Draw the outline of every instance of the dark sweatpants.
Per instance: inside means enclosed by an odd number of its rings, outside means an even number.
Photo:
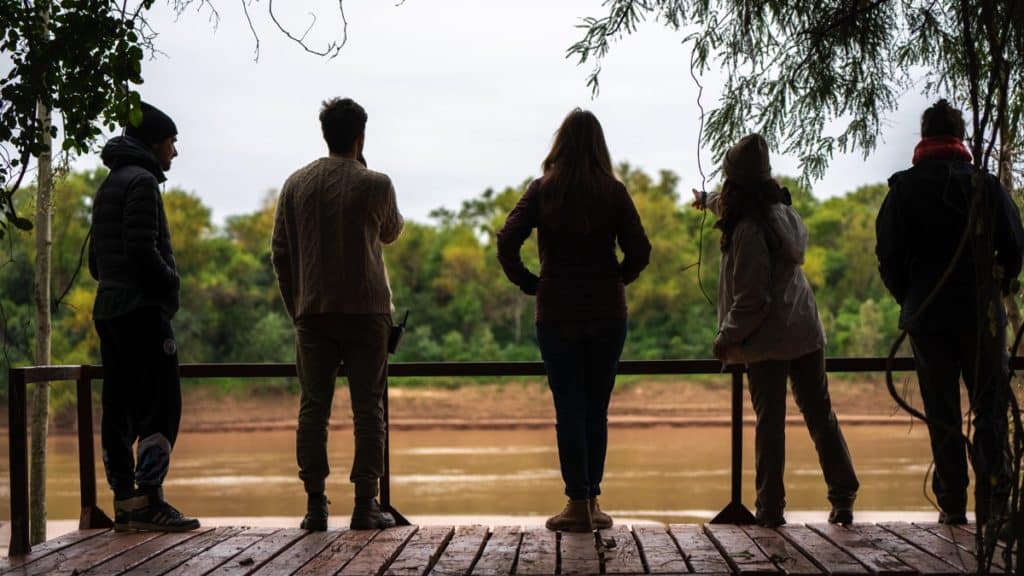
[[[755,448],[756,488],[756,504],[758,515],[770,518],[781,515],[785,507],[785,490],[784,485],[785,451],[786,380],[791,378],[795,402],[801,411],[818,455],[819,462],[828,488],[828,498],[833,506],[845,507],[852,505],[859,487],[846,443],[831,405],[823,349],[791,360],[769,360],[748,365],[749,387],[756,418]]]
[[[297,458],[300,477],[308,494],[324,492],[329,469],[326,445],[328,427],[339,364],[345,362],[354,421],[355,451],[350,478],[355,485],[355,497],[370,498],[377,496],[379,480],[383,474],[385,425],[383,417],[383,399],[386,387],[387,365],[387,345],[391,324],[390,314],[323,314],[301,316],[296,322],[297,365],[301,388],[297,435]]]
[[[181,393],[176,345],[171,325],[158,308],[146,307],[112,319],[96,319],[95,324],[101,346],[101,354],[105,375],[102,393],[102,407],[101,442],[108,483],[118,499],[130,498],[136,490],[143,491],[161,486],[168,471],[171,452],[178,432],[181,413]],[[138,459],[137,464],[132,446],[138,441]]]
[[[972,326],[957,328],[948,325],[944,331],[919,330],[910,333],[922,400],[929,423],[929,432],[935,465],[932,486],[940,508],[949,515],[960,515],[966,511],[968,479],[966,445],[962,432],[962,410],[960,400],[960,378],[964,381],[974,415],[972,456],[976,479],[975,491],[979,522],[985,521],[991,502],[990,488],[992,479],[1005,480],[1009,473],[1003,453],[1007,440],[1007,397],[1005,392],[1008,364],[1005,329],[998,330],[993,345],[1003,352],[998,364],[981,376],[980,386],[975,381],[976,333]]]

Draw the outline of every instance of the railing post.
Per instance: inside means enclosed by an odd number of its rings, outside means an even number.
[[[108,528],[113,526],[113,522],[96,504],[97,496],[95,462],[93,443],[93,422],[91,378],[89,374],[90,366],[84,364],[80,369],[77,385],[78,447],[79,461],[81,511],[79,529],[100,528]]]
[[[29,536],[29,503],[27,441],[27,415],[26,386],[24,374],[21,370],[12,368],[8,371],[9,452],[10,480],[11,532],[9,548],[9,556],[25,555],[32,550]]]
[[[380,482],[380,495],[381,505],[384,510],[392,514],[396,521],[396,525],[410,525],[410,522],[396,509],[391,505],[390,474],[390,423],[388,405],[389,387],[386,380],[383,401],[383,416],[385,429],[384,444],[384,448],[383,475]]]
[[[710,523],[719,524],[751,524],[755,522],[754,515],[742,504],[742,481],[743,431],[743,371],[737,368],[732,374],[731,438],[732,449],[731,460],[731,498],[729,504],[712,519]]]

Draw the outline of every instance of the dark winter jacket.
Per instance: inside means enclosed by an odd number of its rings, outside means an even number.
[[[649,262],[651,247],[635,207],[624,185],[614,179],[608,182],[611,205],[610,216],[586,234],[551,229],[541,224],[539,214],[541,180],[534,180],[508,216],[504,226],[497,236],[498,258],[507,277],[525,293],[536,296],[536,322],[626,318],[627,311],[624,286],[636,279]],[[540,278],[525,267],[520,256],[521,247],[534,228],[538,228],[538,243],[540,262]],[[615,250],[616,240],[624,255],[622,262],[618,261]]]
[[[940,279],[953,257],[967,222],[973,189],[972,176],[974,169],[967,161],[950,158],[928,158],[919,161],[913,168],[894,174],[889,180],[889,191],[880,209],[876,222],[876,253],[883,282],[901,306],[900,325],[904,328]],[[1024,233],[1018,208],[994,176],[986,173],[983,177],[989,193],[994,236],[995,262],[1001,267],[1003,276],[1001,288],[1005,294],[1021,271]],[[915,328],[933,331],[945,325],[970,326],[975,320],[974,258],[969,244],[950,278],[919,320]],[[1006,324],[1005,309],[1000,304],[994,318],[1001,326]]]
[[[159,307],[168,320],[177,311],[179,304],[179,279],[173,254],[168,226],[158,183],[166,179],[155,157],[142,142],[130,137],[115,137],[106,144],[101,155],[103,162],[111,171],[97,192],[92,209],[92,233],[89,249],[89,267],[91,275],[100,282],[93,310],[95,319],[105,319],[123,315],[142,307]]]

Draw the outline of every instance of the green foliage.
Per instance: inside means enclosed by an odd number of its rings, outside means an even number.
[[[31,2],[0,0],[0,50],[11,63],[10,71],[0,79],[0,95],[4,104],[0,107],[0,239],[10,226],[27,231],[32,229],[32,222],[16,213],[13,195],[22,184],[31,159],[42,151],[44,127],[37,115],[37,106],[42,105],[59,114],[63,131],[60,149],[65,152],[85,153],[104,127],[110,130],[128,120],[141,118],[140,96],[129,88],[129,83],[141,84],[142,58],[154,35],[140,15],[151,7],[155,0],[140,0],[131,7],[126,3],[89,0],[68,0]],[[59,136],[56,126],[47,129],[52,137]]]
[[[922,85],[926,93],[942,95],[965,105],[978,121],[970,130],[979,167],[989,161],[981,146],[999,139],[1013,150],[1021,150],[1024,136],[1019,128],[1024,106],[1024,65],[1024,3],[1019,1],[909,0],[895,2],[886,0],[844,1],[793,0],[765,2],[742,0],[610,0],[604,3],[604,16],[583,18],[584,37],[568,49],[568,56],[596,64],[588,82],[597,91],[601,60],[617,39],[634,32],[641,21],[650,17],[679,32],[692,47],[691,71],[698,75],[717,68],[724,82],[718,106],[709,113],[704,139],[719,156],[742,135],[755,130],[765,135],[773,150],[799,155],[804,177],[820,178],[834,153],[860,150],[866,155],[875,148],[887,114],[895,110],[900,94]]]
[[[431,223],[408,222],[400,240],[384,249],[397,311],[411,310],[408,331],[393,361],[539,360],[533,325],[534,303],[506,280],[496,259],[495,235],[528,182],[498,190],[489,189],[455,210],[437,210]],[[294,362],[293,330],[281,303],[268,253],[276,196],[270,192],[256,212],[230,217],[223,228],[212,224],[210,209],[195,195],[174,188],[163,195],[182,279],[182,308],[174,320],[182,362]],[[625,359],[707,358],[717,329],[715,310],[701,293],[695,266],[699,250],[704,287],[715,299],[720,251],[711,216],[701,225],[702,213],[682,204],[676,175],[664,170],[655,178],[624,163],[616,168],[632,195],[654,248],[650,265],[627,290],[630,317]],[[828,333],[830,355],[882,355],[895,335],[898,309],[877,279],[872,222],[886,188],[882,185],[867,186],[821,202],[791,179],[783,178],[810,231],[811,244],[805,268],[815,290]],[[54,230],[53,271],[58,292],[69,287],[54,317],[54,363],[99,363],[99,347],[90,315],[96,284],[85,271],[72,280],[88,225],[92,198],[106,171],[71,174],[57,185],[54,210],[62,225]],[[0,304],[8,319],[7,348],[13,365],[31,363],[33,235],[21,233],[10,242],[15,259],[0,270]],[[222,390],[296,390],[296,382],[259,383],[226,381],[201,381]],[[522,249],[525,263],[538,270],[535,234]],[[71,409],[71,388],[54,394],[57,414]],[[26,195],[18,210],[32,210],[31,195]]]

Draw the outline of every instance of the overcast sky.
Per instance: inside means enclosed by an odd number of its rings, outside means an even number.
[[[538,174],[553,133],[566,113],[577,105],[595,111],[604,126],[614,162],[627,161],[650,172],[670,168],[682,177],[682,191],[699,186],[696,87],[688,74],[688,47],[681,45],[681,36],[651,22],[617,44],[603,66],[601,95],[593,99],[585,81],[590,68],[565,59],[566,49],[581,36],[580,17],[602,14],[601,0],[409,0],[396,7],[397,2],[348,0],[345,5],[348,22],[348,43],[334,60],[307,54],[276,31],[266,13],[266,2],[252,4],[253,21],[261,41],[259,62],[252,61],[255,42],[237,2],[216,2],[221,18],[215,30],[207,10],[191,11],[176,20],[165,3],[158,2],[151,16],[161,54],[144,64],[142,97],[172,115],[179,127],[179,152],[167,184],[195,192],[213,209],[215,221],[256,209],[268,190],[278,188],[291,172],[327,152],[316,119],[322,99],[346,95],[359,101],[369,112],[365,153],[371,168],[391,175],[405,217],[423,222],[436,206],[455,207],[489,187],[501,188]],[[826,177],[814,185],[819,198],[842,193],[864,184],[884,181],[890,173],[908,166],[925,99],[910,93],[890,122],[881,147],[866,161],[859,155],[836,157]],[[336,1],[287,2],[303,9],[281,15],[300,35],[309,22],[308,11],[315,10],[321,17],[309,37],[314,45],[341,34]],[[773,168],[778,174],[796,174],[797,164],[794,158],[774,157]],[[714,107],[718,84],[714,75],[705,78],[704,107]],[[99,165],[97,156],[79,160],[79,168]],[[703,150],[705,171],[711,169],[708,151]]]

